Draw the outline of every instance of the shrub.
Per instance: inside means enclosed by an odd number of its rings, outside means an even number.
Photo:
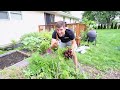
[[[58,49],[60,50],[56,50],[58,51],[52,54],[47,54],[43,56],[40,56],[38,52],[35,52],[29,60],[30,63],[28,67],[24,72],[26,77],[28,78],[37,79],[70,79],[83,78],[83,75],[81,73],[77,72],[75,72],[74,67],[73,61],[71,60],[64,60],[64,57],[62,56],[63,51],[62,49]]]
[[[51,38],[51,32],[47,32],[43,31],[42,32],[38,33],[40,32],[34,32],[23,35],[20,39],[21,43],[23,44],[22,49],[27,49],[33,52],[37,51],[41,53],[44,53],[49,46],[50,46]]]

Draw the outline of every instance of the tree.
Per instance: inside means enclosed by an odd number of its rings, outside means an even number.
[[[115,17],[120,15],[120,11],[85,11],[83,15],[83,19],[84,17],[88,17],[86,18],[90,20],[94,20],[99,24],[107,24],[107,27],[110,28],[110,26],[112,23],[112,22],[115,18]]]
[[[82,21],[85,25],[86,23],[86,25],[88,29],[92,27],[92,28],[96,28],[96,22],[92,20],[88,20],[85,16]]]
[[[117,23],[115,23],[114,29],[117,29]]]
[[[106,26],[105,23],[103,29],[106,29]]]

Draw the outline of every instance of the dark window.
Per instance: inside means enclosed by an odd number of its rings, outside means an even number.
[[[45,19],[45,24],[47,25],[52,23],[53,21],[54,23],[54,19],[55,15],[47,13],[44,13]]]

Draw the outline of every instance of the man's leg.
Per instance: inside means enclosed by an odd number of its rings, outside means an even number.
[[[66,43],[61,42],[61,40],[59,40],[58,43],[59,47],[62,48],[66,47]]]
[[[87,40],[86,40],[88,47],[89,45],[89,36],[87,34]]]
[[[96,45],[96,37],[90,37],[90,42],[93,42],[93,45]]]
[[[88,47],[89,45],[89,43],[90,41],[88,37],[87,42]]]
[[[95,39],[95,47],[96,45],[96,37]]]
[[[70,41],[66,43],[66,46],[71,46],[72,44],[72,42]],[[77,45],[76,43],[74,50],[78,49],[77,48]]]

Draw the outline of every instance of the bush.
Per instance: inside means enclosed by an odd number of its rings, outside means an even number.
[[[81,32],[81,40],[83,41],[87,41],[87,32],[90,30],[86,29],[88,30]]]
[[[86,24],[87,28],[97,28],[97,23],[95,21],[89,20],[85,17],[83,19],[83,23]]]
[[[43,32],[38,33],[40,32],[34,32],[27,34],[23,35],[20,39],[20,42],[23,44],[22,49],[26,49],[32,51],[33,52],[38,51],[40,53],[44,53],[46,50],[50,45],[51,40],[51,36],[52,32],[48,32],[42,31]]]
[[[83,75],[79,72],[75,72],[74,65],[72,60],[64,60],[64,57],[62,56],[63,51],[64,50],[61,49],[57,50],[57,52],[52,53],[54,54],[47,54],[43,56],[40,56],[38,52],[34,53],[30,59],[29,60],[30,63],[28,67],[24,72],[26,77],[28,78],[37,79],[70,79],[83,78]]]

